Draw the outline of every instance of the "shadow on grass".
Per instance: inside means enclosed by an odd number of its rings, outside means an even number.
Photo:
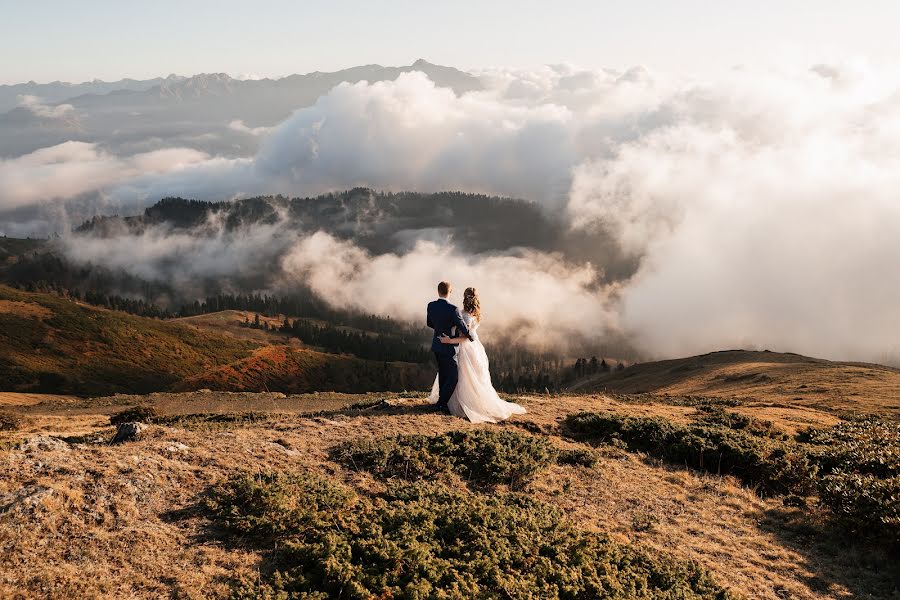
[[[303,414],[302,417],[321,417],[326,418],[338,416],[352,417],[357,416],[390,416],[413,415],[442,414],[432,405],[427,403],[415,404],[396,404],[382,400],[372,402],[359,403],[343,408],[330,410],[326,410]]]
[[[165,511],[159,514],[160,521],[179,527],[182,531],[188,530],[193,522],[198,524],[192,533],[186,535],[189,546],[216,545],[230,551],[243,551],[254,549],[259,551],[260,560],[255,569],[255,576],[267,577],[276,571],[278,566],[274,558],[275,541],[268,543],[242,536],[228,530],[218,521],[206,502],[211,496],[212,486],[209,486],[198,496],[194,502],[181,508]],[[236,590],[246,582],[238,577],[227,575],[217,575],[214,580]],[[176,594],[172,597],[182,597]]]
[[[840,597],[849,593],[852,598],[900,598],[900,554],[890,550],[877,539],[862,537],[846,530],[835,524],[815,509],[781,507],[765,511],[759,522],[760,529],[774,536],[781,545],[804,558],[803,565],[809,574],[803,578],[812,591],[831,597]]]

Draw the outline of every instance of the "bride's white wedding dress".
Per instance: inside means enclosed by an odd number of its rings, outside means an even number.
[[[472,337],[473,341],[464,341],[458,345],[455,359],[458,365],[458,383],[448,405],[450,412],[456,416],[466,418],[472,422],[496,422],[504,420],[515,414],[523,414],[527,412],[522,406],[502,400],[492,386],[488,358],[484,348],[477,335],[478,321],[463,311],[462,318]],[[436,378],[428,401],[435,405],[438,401],[438,378]]]

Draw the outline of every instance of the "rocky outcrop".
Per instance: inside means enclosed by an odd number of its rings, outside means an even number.
[[[120,423],[116,433],[110,442],[110,444],[119,444],[127,442],[140,440],[147,427],[146,424],[134,422]]]

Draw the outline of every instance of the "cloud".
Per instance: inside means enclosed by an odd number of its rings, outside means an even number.
[[[408,252],[371,255],[351,242],[339,240],[323,231],[298,241],[285,255],[280,264],[288,279],[305,283],[332,305],[386,315],[417,323],[424,320],[424,306],[435,297],[437,281],[448,280],[455,285],[457,299],[465,287],[474,286],[481,296],[486,332],[502,333],[513,336],[517,343],[534,347],[565,346],[575,338],[606,333],[615,328],[616,316],[611,310],[610,288],[598,288],[599,273],[589,264],[577,265],[567,264],[560,256],[528,250],[513,251],[499,255],[466,255],[455,250],[452,246],[420,241]]]
[[[11,159],[0,159],[0,211],[15,209],[25,206],[74,198],[86,193],[100,191],[143,175],[176,171],[209,158],[206,154],[190,149],[178,148],[164,149],[122,157],[110,154],[101,149],[97,144],[71,141],[54,146],[37,150],[29,154]]]
[[[568,209],[578,227],[602,226],[613,233],[625,251],[641,258],[640,268],[622,290],[620,299],[621,325],[639,347],[652,356],[682,355],[731,347],[772,348],[828,357],[898,363],[900,350],[895,334],[900,323],[900,279],[890,276],[900,243],[900,97],[882,82],[845,74],[835,67],[823,73],[821,68],[789,80],[741,75],[722,85],[690,89],[669,100],[670,123],[622,144],[611,157],[581,163],[576,169]]]
[[[555,105],[512,107],[489,95],[472,93],[457,97],[451,89],[437,87],[421,73],[408,73],[391,82],[340,84],[310,107],[297,111],[264,141],[253,163],[259,178],[272,182],[278,191],[313,193],[362,185],[389,190],[456,190],[495,193],[551,201],[562,197],[568,184],[567,171],[573,160],[569,110]]]
[[[243,120],[237,119],[239,120],[234,120],[229,123],[228,128],[234,131],[254,136],[260,136],[268,133],[274,128],[261,126],[251,128],[246,125]]]
[[[99,264],[115,271],[123,271],[149,281],[168,283],[185,297],[202,297],[205,283],[213,280],[221,282],[226,290],[231,283],[247,278],[255,280],[257,285],[266,286],[271,282],[259,276],[279,274],[260,267],[276,264],[281,256],[298,240],[298,234],[282,220],[269,224],[256,224],[251,227],[228,229],[220,217],[213,215],[206,223],[191,230],[177,230],[164,225],[143,228],[138,232],[123,229],[100,236],[88,234],[75,234],[61,238],[59,242],[68,258],[79,264]]]
[[[21,95],[19,98],[19,106],[24,107],[36,116],[49,119],[61,119],[74,116],[74,109],[73,105],[65,103],[56,105],[51,105],[44,103],[42,99],[33,95]]]
[[[332,306],[381,314],[416,323],[422,321],[425,304],[435,296],[437,282],[449,278],[457,286],[457,297],[469,285],[477,288],[482,298],[487,324],[484,331],[513,337],[521,344],[537,348],[566,347],[614,328],[616,317],[608,297],[616,288],[600,284],[600,273],[591,264],[571,264],[557,254],[527,249],[512,249],[503,253],[477,254],[463,253],[448,240],[439,243],[420,240],[407,250],[373,255],[351,241],[341,240],[323,231],[303,233],[282,213],[274,222],[227,227],[224,213],[212,214],[204,224],[188,230],[162,225],[108,232],[103,235],[79,234],[64,237],[58,242],[68,258],[78,264],[102,265],[114,271],[123,271],[147,281],[166,283],[184,298],[204,297],[211,282],[215,288],[236,292],[252,289],[287,295],[301,285],[311,289]]]

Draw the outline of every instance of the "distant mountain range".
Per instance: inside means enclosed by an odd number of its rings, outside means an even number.
[[[22,96],[35,96],[50,104],[61,103],[68,99],[88,94],[106,94],[118,91],[143,91],[169,83],[183,80],[188,78],[172,74],[165,78],[160,77],[144,80],[139,80],[127,78],[109,82],[96,79],[88,82],[74,83],[58,81],[47,83],[37,83],[33,81],[9,85],[0,85],[0,112],[7,112],[20,104]]]
[[[46,84],[28,83],[0,86],[0,156],[19,156],[40,148],[72,140],[102,143],[114,151],[146,150],[148,144],[185,146],[212,153],[244,156],[255,151],[257,142],[249,129],[274,125],[288,117],[294,110],[314,104],[317,99],[342,82],[395,80],[402,73],[417,71],[425,73],[436,85],[452,89],[459,94],[483,88],[477,77],[451,67],[435,65],[421,59],[408,66],[392,67],[365,65],[334,72],[318,72],[291,75],[276,79],[239,80],[222,73],[200,74],[189,77],[171,76],[146,80],[125,79],[114,82],[95,81],[75,84],[56,82]],[[234,120],[246,123],[248,131],[229,127]]]

